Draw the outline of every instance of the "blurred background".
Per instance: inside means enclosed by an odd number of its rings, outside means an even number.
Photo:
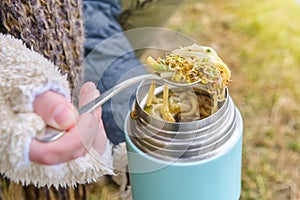
[[[147,1],[132,1],[130,5],[124,3],[125,11],[123,17],[133,11],[135,16],[123,22],[124,30],[147,25],[165,27],[185,34],[197,41],[198,45],[212,46],[232,71],[232,80],[229,85],[230,94],[243,115],[244,125],[242,182],[242,191],[241,200],[300,200],[300,194],[300,71],[300,1],[292,0],[225,0],[191,0],[181,1],[176,0],[172,1]],[[137,8],[132,2],[144,2],[140,9],[130,10],[130,6]]]

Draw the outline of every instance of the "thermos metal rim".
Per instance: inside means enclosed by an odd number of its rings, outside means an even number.
[[[206,159],[217,154],[219,148],[230,140],[236,128],[236,110],[233,102],[228,93],[226,88],[226,98],[223,104],[215,113],[208,117],[201,120],[190,122],[172,123],[159,120],[147,114],[142,107],[144,107],[143,103],[149,90],[150,81],[144,81],[139,85],[136,95],[136,100],[134,104],[134,108],[137,115],[136,119],[129,118],[127,129],[128,134],[133,143],[142,151],[154,157],[167,161],[177,159],[177,162],[188,162]],[[162,92],[162,87],[157,87],[156,92]]]

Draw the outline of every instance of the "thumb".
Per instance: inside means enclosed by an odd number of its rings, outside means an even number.
[[[52,91],[47,91],[41,94],[42,95],[37,96],[33,104],[35,113],[36,113],[41,116],[48,126],[61,130],[66,130],[72,127],[75,123],[78,117],[78,113],[77,111],[71,103],[65,98],[61,95]]]

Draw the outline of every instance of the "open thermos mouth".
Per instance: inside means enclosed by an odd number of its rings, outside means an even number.
[[[231,139],[236,129],[235,108],[233,101],[230,97],[227,88],[225,91],[225,99],[221,102],[218,103],[218,109],[214,112],[207,116],[201,116],[197,119],[193,121],[187,121],[169,122],[158,118],[145,111],[146,100],[151,83],[149,79],[140,84],[137,90],[131,118],[128,122],[128,133],[131,140],[141,151],[153,157],[167,161],[174,161],[182,163],[198,161],[212,158],[221,154],[233,145],[231,144],[237,141]],[[186,88],[168,86],[171,92],[186,91],[188,90],[193,92],[197,95],[209,95],[205,90],[196,86],[190,86]],[[162,93],[164,82],[157,82],[155,90],[156,95]],[[198,101],[198,107],[202,107]]]

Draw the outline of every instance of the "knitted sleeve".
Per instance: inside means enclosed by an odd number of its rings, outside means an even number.
[[[61,76],[57,67],[36,52],[25,47],[22,42],[8,35],[4,35],[0,33],[0,155],[0,173],[9,178],[15,182],[20,182],[25,185],[32,183],[37,186],[73,186],[79,183],[86,183],[96,181],[102,174],[112,174],[112,167],[111,148],[108,142],[106,150],[101,156],[93,149],[83,157],[78,158],[70,162],[52,166],[47,166],[34,163],[29,160],[29,146],[32,138],[43,132],[45,128],[45,124],[41,117],[33,112],[33,102],[36,96],[48,90],[52,90],[61,94],[70,100],[70,91],[68,83],[65,76]]]

